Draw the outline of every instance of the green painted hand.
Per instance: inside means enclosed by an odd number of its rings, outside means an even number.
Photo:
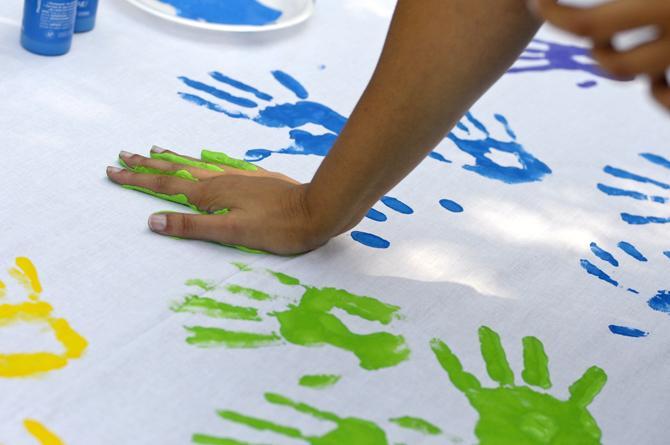
[[[332,313],[334,309],[340,309],[351,315],[371,322],[389,325],[398,315],[399,308],[370,297],[354,295],[342,289],[330,288],[318,288],[301,284],[298,279],[280,273],[270,272],[285,286],[302,286],[304,292],[297,304],[288,304],[284,310],[268,312],[263,317],[255,307],[234,305],[212,298],[210,294],[216,287],[202,280],[189,280],[188,284],[198,286],[205,292],[201,295],[189,295],[172,309],[177,312],[201,313],[213,318],[243,320],[250,322],[261,322],[267,317],[275,318],[279,325],[279,332],[264,333],[243,331],[233,331],[217,327],[192,326],[186,328],[192,335],[186,340],[190,344],[202,347],[222,346],[232,348],[254,348],[280,344],[284,342],[302,346],[316,346],[329,345],[353,353],[358,359],[361,367],[367,370],[375,370],[395,366],[409,358],[410,352],[403,337],[386,332],[379,332],[368,334],[358,334],[350,330],[342,320]],[[224,287],[231,294],[263,302],[271,299],[270,295],[262,291],[231,284]]]
[[[306,435],[298,429],[290,426],[281,425],[264,419],[248,416],[235,411],[224,410],[218,411],[218,415],[223,419],[261,431],[270,431],[282,436],[300,440],[311,445],[388,445],[386,434],[380,427],[370,421],[352,417],[342,418],[335,414],[317,409],[304,403],[296,402],[279,394],[265,393],[265,400],[271,404],[288,407],[300,413],[305,414],[319,420],[332,422],[336,427],[322,436],[310,436]],[[251,445],[250,443],[228,438],[224,438],[201,434],[195,434],[191,437],[193,443],[201,445]]]
[[[484,325],[479,331],[482,355],[490,378],[499,384],[498,388],[484,388],[474,375],[464,371],[459,360],[446,344],[438,339],[432,340],[431,347],[441,365],[456,388],[463,392],[479,415],[475,433],[482,445],[588,445],[600,443],[601,431],[587,408],[604,386],[607,379],[605,372],[597,367],[591,367],[569,388],[570,396],[569,400],[561,400],[529,386],[547,389],[551,388],[547,357],[542,343],[536,337],[524,337],[523,342],[524,369],[521,376],[527,385],[515,385],[514,377],[498,334]]]

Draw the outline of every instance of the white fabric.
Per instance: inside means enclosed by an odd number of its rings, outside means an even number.
[[[503,113],[525,147],[554,171],[542,181],[511,186],[460,168],[472,160],[445,138],[439,149],[453,164],[428,159],[390,194],[410,204],[416,213],[406,216],[377,205],[390,217],[384,224],[365,219],[356,230],[375,233],[392,242],[387,250],[367,248],[345,234],[314,253],[292,258],[250,255],[214,245],[155,236],[145,227],[151,211],[181,208],[118,187],[105,180],[104,167],[114,163],[119,150],[146,153],[153,143],[195,156],[204,147],[241,157],[251,148],[289,146],[288,132],[230,118],[180,100],[177,91],[189,91],[176,76],[205,80],[212,69],[281,96],[270,71],[280,69],[292,74],[310,91],[311,97],[348,117],[372,72],[387,29],[392,2],[319,0],[316,15],[302,27],[265,35],[228,35],[199,32],[161,21],[119,0],[101,3],[97,29],[76,38],[70,55],[46,59],[26,52],[17,45],[19,28],[5,22],[20,21],[19,1],[0,4],[0,65],[0,144],[3,162],[0,261],[5,270],[21,255],[34,261],[44,287],[43,299],[90,342],[84,357],[37,378],[0,379],[0,442],[32,444],[20,422],[35,417],[70,445],[111,444],[184,444],[196,431],[261,443],[297,443],[226,422],[216,416],[216,409],[231,409],[317,432],[329,427],[264,402],[263,392],[276,392],[340,415],[370,419],[387,430],[390,443],[445,443],[445,436],[428,437],[392,426],[387,419],[407,415],[423,417],[472,444],[477,414],[439,366],[429,347],[430,338],[443,338],[470,371],[489,387],[476,332],[484,324],[499,332],[518,382],[522,379],[521,337],[535,335],[546,345],[554,387],[549,393],[565,400],[568,386],[593,364],[602,367],[610,379],[590,408],[607,444],[666,444],[670,362],[670,319],[648,307],[645,301],[666,285],[670,261],[661,254],[670,248],[667,225],[630,226],[619,220],[619,212],[670,216],[669,206],[608,197],[595,189],[598,181],[626,187],[628,182],[608,179],[601,169],[609,164],[669,182],[670,173],[639,158],[638,153],[647,151],[670,157],[668,116],[651,103],[641,83],[618,84],[598,77],[598,86],[584,90],[575,84],[595,77],[579,72],[524,73],[505,76],[472,110],[496,134],[502,130],[492,115]],[[384,328],[341,317],[363,333],[382,329],[406,337],[413,358],[396,367],[373,372],[362,370],[353,355],[331,347],[307,348],[288,344],[264,349],[199,349],[186,344],[183,326],[195,324],[199,317],[171,312],[170,305],[189,291],[184,280],[198,278],[241,284],[284,296],[293,292],[261,273],[266,268],[287,273],[317,287],[333,286],[400,306],[404,318]],[[637,296],[587,275],[579,266],[593,240],[615,252],[622,263],[616,276],[640,292]],[[276,154],[260,164],[307,181],[322,158]],[[340,374],[343,380],[327,392],[298,387],[298,377],[313,373]],[[645,339],[611,335],[609,324],[631,325],[651,332]],[[628,240],[649,256],[643,264],[615,250],[620,240]],[[437,201],[452,198],[466,209],[460,215],[445,211]],[[240,274],[231,261],[253,264],[255,273]],[[555,41],[572,41],[546,28],[540,36]],[[641,185],[635,189],[661,195],[664,191]],[[270,317],[263,324],[266,330],[277,330]],[[9,351],[17,349],[17,343],[3,340]]]

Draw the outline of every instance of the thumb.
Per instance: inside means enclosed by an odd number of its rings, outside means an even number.
[[[154,232],[163,235],[187,239],[208,241],[231,245],[247,245],[245,237],[240,224],[238,224],[236,216],[230,213],[222,215],[207,215],[176,213],[157,213],[150,216],[148,223],[150,229]]]

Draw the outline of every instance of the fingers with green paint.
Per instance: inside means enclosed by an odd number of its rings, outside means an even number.
[[[281,424],[273,421],[240,413],[236,411],[226,410],[221,410],[216,413],[224,420],[256,430],[270,432],[283,437],[299,440],[310,445],[389,445],[385,431],[373,422],[363,419],[352,417],[343,418],[333,413],[321,410],[305,403],[295,401],[287,397],[273,393],[266,393],[265,398],[268,403],[276,406],[288,408],[298,413],[333,424],[333,429],[322,435],[314,436],[305,434],[298,428]],[[249,445],[249,443],[236,439],[219,437],[203,434],[195,434],[191,437],[193,443],[201,445]]]
[[[309,347],[327,345],[353,354],[363,369],[374,370],[396,366],[409,358],[410,352],[404,337],[383,331],[366,334],[360,334],[353,331],[335,314],[335,308],[368,322],[386,326],[398,318],[399,307],[387,304],[371,297],[355,295],[344,290],[333,288],[318,288],[301,284],[299,279],[277,272],[269,272],[282,284],[288,286],[302,286],[304,292],[297,302],[287,302],[284,310],[267,309],[263,315],[257,309],[233,305],[216,300],[208,295],[189,295],[179,304],[172,307],[173,311],[203,314],[213,319],[232,319],[252,321],[276,320],[279,332],[241,332],[231,331],[224,327],[188,327],[192,335],[187,341],[191,344],[199,346],[246,347],[252,348],[279,344],[283,341],[294,345]],[[221,287],[234,297],[243,297],[254,301],[261,305],[271,299],[269,294],[260,290],[247,288],[236,284],[228,284]],[[198,283],[207,283],[202,280],[188,280],[195,285],[202,288]]]
[[[124,152],[120,153],[120,165],[125,168],[107,167],[108,178],[125,188],[145,193],[160,199],[184,205],[197,214],[177,213],[154,213],[149,219],[149,227],[156,233],[177,238],[209,241],[253,253],[270,252],[287,255],[305,252],[323,245],[333,234],[331,229],[317,220],[315,211],[308,206],[307,192],[308,184],[302,184],[280,173],[270,172],[242,160],[233,158],[223,153],[203,150],[199,159],[154,147],[149,157]]]
[[[431,342],[432,349],[438,361],[455,387],[464,393],[472,406],[480,415],[474,432],[482,445],[527,444],[531,445],[564,444],[594,445],[600,443],[601,432],[595,420],[587,408],[606,384],[607,376],[603,370],[595,366],[590,368],[569,389],[571,397],[567,400],[561,400],[537,389],[548,389],[552,387],[548,366],[548,359],[541,341],[534,337],[525,337],[522,342],[524,367],[521,376],[526,385],[517,385],[499,336],[494,330],[484,326],[479,329],[481,350],[488,374],[498,387],[484,388],[474,375],[464,371],[460,361],[444,342],[436,339]]]

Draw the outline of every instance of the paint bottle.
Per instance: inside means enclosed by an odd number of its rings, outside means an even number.
[[[87,32],[93,29],[95,25],[96,15],[98,4],[98,0],[77,0],[77,14],[74,32],[79,33]]]
[[[21,39],[21,44],[26,50],[40,55],[53,56],[66,54],[70,50],[76,16],[77,0],[25,0]]]

